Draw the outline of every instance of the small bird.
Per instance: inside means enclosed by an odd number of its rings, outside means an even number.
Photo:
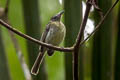
[[[63,11],[60,12],[56,15],[51,18],[49,23],[47,24],[46,28],[41,37],[40,41],[50,44],[55,46],[59,46],[59,45],[64,39],[66,33],[66,29],[63,23],[60,21],[61,17],[61,15],[65,12]],[[45,55],[46,50],[48,52],[46,53],[50,56],[52,56],[54,52],[54,50],[46,48],[47,47],[40,46],[39,49],[39,53],[31,70],[31,72],[33,75],[37,75],[39,71],[39,68],[42,62]]]

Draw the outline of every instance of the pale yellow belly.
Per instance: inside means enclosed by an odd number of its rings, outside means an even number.
[[[53,45],[57,45],[56,46],[60,44],[63,40],[65,35],[65,31],[63,30],[57,29],[53,30],[55,29],[51,29],[51,30],[48,34],[46,38],[46,41],[45,42]]]

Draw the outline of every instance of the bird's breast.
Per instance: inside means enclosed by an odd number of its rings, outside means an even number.
[[[54,24],[53,26],[52,24],[46,38],[46,42],[53,45],[59,45],[63,40],[65,36],[66,30],[64,24],[60,23],[56,25]]]

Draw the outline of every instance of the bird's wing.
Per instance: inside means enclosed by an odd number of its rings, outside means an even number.
[[[50,28],[50,24],[47,24],[46,28],[41,37],[40,41],[45,42],[45,40]],[[41,46],[40,45],[39,49],[42,53],[43,50],[43,47]]]
[[[39,70],[40,65],[42,62],[45,55],[45,52],[46,48],[42,46],[40,46],[39,49],[39,53],[35,62],[31,70],[31,73],[35,75],[37,75]],[[46,27],[46,28],[41,37],[40,41],[45,42],[45,40],[50,28],[50,24],[49,23]]]

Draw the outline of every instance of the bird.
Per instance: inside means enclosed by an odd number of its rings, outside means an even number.
[[[42,35],[40,39],[40,41],[44,42],[48,44],[54,45],[55,46],[59,46],[62,41],[64,40],[66,33],[66,28],[64,24],[62,23],[61,18],[61,17],[64,12],[65,11],[60,11],[60,12],[55,15],[56,16],[51,17],[51,18],[47,25],[46,26],[45,30]],[[50,56],[52,56],[54,52],[54,50],[44,47],[40,45],[39,50],[39,51],[38,55],[32,67],[31,72],[33,75],[37,75],[39,73],[39,69],[44,57],[47,51],[47,54]]]

